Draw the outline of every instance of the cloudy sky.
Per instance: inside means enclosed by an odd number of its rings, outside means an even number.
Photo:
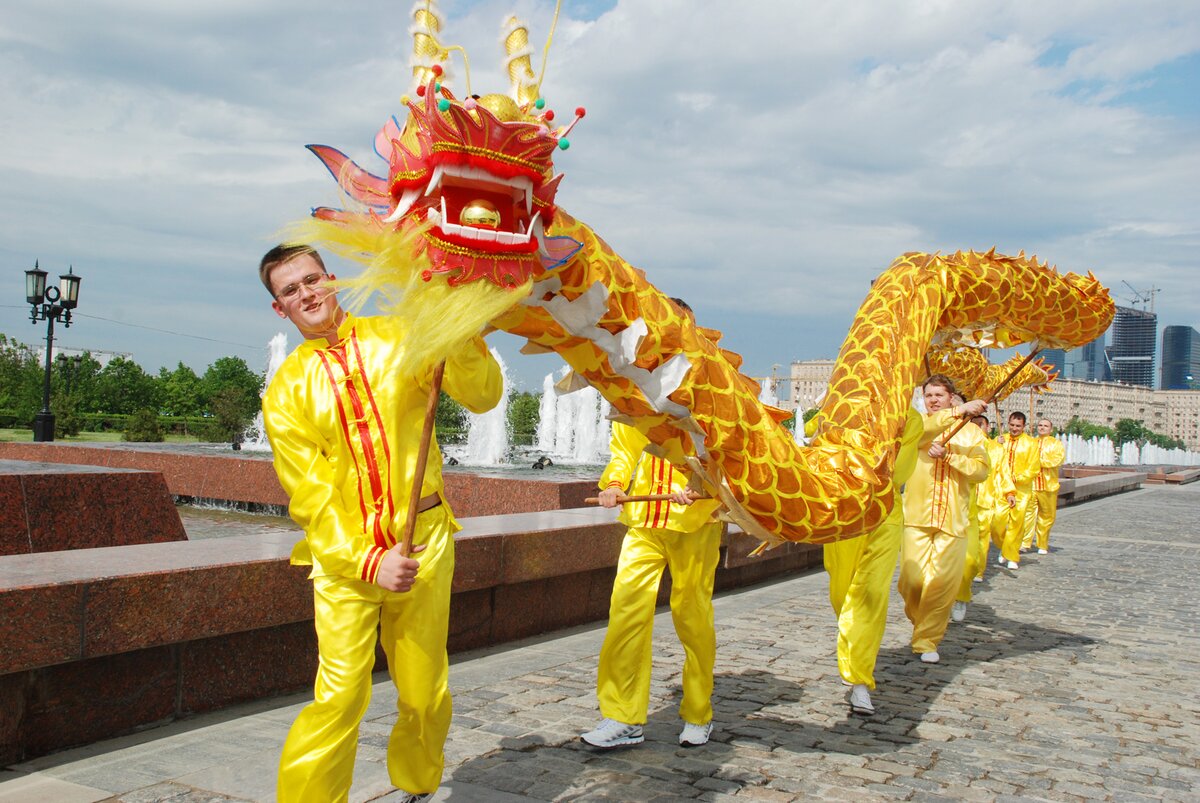
[[[561,118],[582,104],[589,112],[556,162],[567,175],[558,199],[668,293],[689,299],[703,324],[722,329],[755,376],[798,359],[833,357],[871,278],[903,251],[969,248],[1035,252],[1065,270],[1093,270],[1121,302],[1154,286],[1160,325],[1200,325],[1196,255],[1200,240],[1200,17],[1194,0],[1042,0],[1004,2],[939,0],[741,0],[565,0],[542,90]],[[332,179],[303,145],[328,143],[379,170],[370,142],[408,87],[408,2],[280,0],[75,0],[0,1],[0,332],[34,343],[46,330],[28,323],[22,274],[37,258],[54,276],[71,265],[84,277],[78,318],[59,340],[65,346],[128,352],[149,371],[181,360],[200,372],[216,358],[233,353],[263,367],[268,338],[287,327],[272,314],[254,268],[280,227],[318,205],[339,205]],[[537,67],[554,6],[543,0],[442,0],[447,43],[467,46],[474,92],[500,91],[499,22],[511,10],[529,22]],[[520,382],[533,390],[560,361],[519,355],[516,340],[494,340]]]

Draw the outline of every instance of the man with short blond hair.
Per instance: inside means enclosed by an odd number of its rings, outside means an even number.
[[[922,386],[927,413],[924,419],[924,433],[917,448],[917,464],[904,489],[904,524],[898,590],[905,603],[905,613],[913,624],[912,651],[925,663],[937,663],[940,659],[938,648],[946,630],[956,593],[963,576],[968,544],[968,502],[970,487],[988,477],[989,463],[983,435],[977,427],[966,425],[946,441],[946,415],[975,415],[986,409],[986,402],[976,399],[959,409],[952,406],[954,386],[946,376],[933,375]]]
[[[311,566],[319,660],[313,701],[299,713],[282,748],[276,798],[283,803],[323,803],[346,800],[351,786],[360,722],[370,699],[377,639],[384,652],[397,694],[397,717],[389,739],[386,761],[389,777],[406,803],[427,799],[439,787],[451,714],[446,646],[454,556],[453,533],[459,528],[443,496],[440,450],[431,442],[418,501],[412,556],[403,555],[399,546],[408,510],[432,375],[410,376],[403,371],[402,348],[406,333],[393,318],[356,317],[341,310],[319,253],[305,245],[279,245],[264,255],[258,272],[278,315],[294,324],[304,340],[281,364],[263,398],[263,415],[279,480],[289,497],[289,513],[305,533],[290,555],[292,564]],[[483,412],[497,404],[503,387],[500,370],[479,337],[446,360],[444,389],[472,412]]]

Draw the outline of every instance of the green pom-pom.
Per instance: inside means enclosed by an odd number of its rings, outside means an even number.
[[[438,101],[438,107],[439,111],[443,112],[447,111],[450,107],[451,103],[448,99],[443,98]]]
[[[544,108],[546,104],[544,98],[538,98],[534,104],[536,108],[540,110]]]
[[[442,84],[439,82],[435,82],[434,88],[436,92],[440,92],[442,88]]]
[[[564,138],[559,140],[558,144],[558,148],[562,150],[567,150],[570,146],[570,141]]]

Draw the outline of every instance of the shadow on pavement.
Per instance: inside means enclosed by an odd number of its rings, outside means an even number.
[[[694,797],[700,792],[735,793],[739,788],[766,784],[765,765],[801,754],[881,755],[924,740],[949,738],[942,725],[922,725],[932,706],[965,668],[980,662],[1013,661],[1015,672],[1024,655],[1051,650],[1076,652],[1073,661],[1086,661],[1096,639],[997,616],[989,605],[972,602],[966,622],[950,626],[941,648],[942,663],[924,665],[905,647],[882,651],[877,665],[876,714],[870,718],[851,715],[847,705],[829,706],[828,673],[820,681],[753,669],[714,676],[715,731],[709,745],[687,749],[678,746],[678,687],[668,703],[649,715],[643,744],[603,751],[574,740],[552,745],[536,734],[503,740],[500,749],[462,764],[454,772],[454,780],[541,800],[574,799],[640,800]],[[468,800],[452,794],[446,800]],[[581,731],[594,723],[580,722]]]

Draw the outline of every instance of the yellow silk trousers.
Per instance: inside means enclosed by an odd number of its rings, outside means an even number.
[[[716,649],[712,593],[723,525],[715,521],[691,533],[657,529],[631,527],[624,537],[611,599],[609,622],[599,660],[597,690],[601,716],[629,724],[645,724],[648,713],[652,655],[652,631],[657,593],[664,568],[669,567],[672,580],[670,604],[674,626],[685,653],[682,677],[683,695],[679,713],[684,721],[702,725],[712,720],[711,700]]]
[[[1004,528],[1006,521],[1006,508],[980,508],[978,512],[978,524],[980,531],[980,561],[977,568],[976,577],[984,577],[990,554],[990,548],[993,543],[998,546],[1002,543]]]
[[[968,527],[967,539],[967,546],[962,577],[955,600],[968,603],[972,601],[972,586],[975,577],[981,575],[987,558],[988,550],[988,535],[980,526],[978,517],[973,517]]]
[[[918,653],[936,651],[948,625],[950,610],[963,575],[969,536],[956,537],[940,529],[906,526],[903,532],[898,583],[898,590],[904,601],[906,615],[913,624],[912,651]]]
[[[848,684],[866,684],[871,689],[875,688],[874,670],[886,625],[891,581],[897,562],[903,530],[903,507],[898,497],[890,514],[882,524],[869,534],[823,545],[824,563],[830,582],[830,601],[838,621],[837,658],[839,673]]]
[[[1048,544],[1050,531],[1055,521],[1057,508],[1058,490],[1033,491],[1033,503],[1030,507],[1036,506],[1036,536],[1038,549],[1048,550]]]
[[[1030,503],[1026,511],[1024,522],[1021,549],[1025,550],[1029,550],[1032,546],[1035,539],[1037,528],[1037,491],[1030,492]]]
[[[1023,542],[1025,530],[1025,521],[1032,498],[1033,492],[1018,490],[1015,494],[1015,506],[1007,510],[1007,522],[1001,550],[1003,556],[1007,561],[1019,562],[1020,556],[1020,550]]]
[[[360,721],[370,701],[377,628],[397,695],[398,718],[390,735],[386,762],[392,784],[410,793],[434,792],[440,785],[444,761],[443,747],[451,719],[451,698],[448,688],[447,634],[454,550],[450,516],[444,505],[419,515],[413,543],[429,545],[426,550],[413,556],[421,563],[413,589],[403,593],[389,592],[376,585],[338,576],[313,577],[316,628],[320,661],[315,682],[314,702],[305,707],[292,725],[283,748],[277,787],[279,803],[328,803],[347,800],[353,773]]]

